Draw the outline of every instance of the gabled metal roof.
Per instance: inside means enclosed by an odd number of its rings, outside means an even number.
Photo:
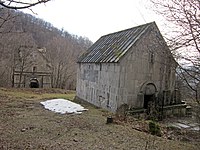
[[[114,63],[118,62],[123,55],[125,55],[125,54],[137,40],[141,38],[142,35],[146,32],[148,28],[154,24],[155,26],[155,22],[151,22],[153,23],[150,23],[142,25],[128,29],[121,31],[102,36],[102,37],[95,42],[84,54],[79,57],[78,62],[79,63]]]

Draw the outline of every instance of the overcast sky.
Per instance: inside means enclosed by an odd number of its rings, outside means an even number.
[[[100,36],[125,29],[130,28],[142,24],[154,21],[155,20],[160,29],[161,22],[158,16],[154,12],[150,10],[148,3],[147,4],[148,0],[53,0],[45,4],[46,5],[42,4],[34,7],[31,9],[36,13],[37,13],[36,17],[40,18],[46,21],[52,23],[56,27],[60,29],[62,28],[72,34],[78,35],[79,36],[88,37],[91,41],[95,42]],[[30,13],[34,14],[29,10],[24,11]]]

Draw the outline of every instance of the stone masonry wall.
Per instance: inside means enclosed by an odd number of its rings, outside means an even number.
[[[173,91],[174,89],[175,74],[174,73],[175,70],[172,69],[171,64],[172,66],[174,61],[168,62],[169,56],[168,50],[165,44],[157,37],[157,33],[153,30],[148,33],[144,36],[127,52],[130,54],[125,55],[120,64],[120,76],[119,93],[120,105],[125,103],[134,108],[142,108],[144,100],[143,94],[142,96],[140,92],[142,85],[148,82],[155,84],[156,88],[157,88],[157,92],[161,92],[164,90],[169,90]]]
[[[119,71],[119,65],[116,63],[101,64],[87,63],[81,63],[83,64],[79,64],[77,76],[77,96],[99,107],[101,107],[112,111],[115,112],[117,108],[118,93]]]

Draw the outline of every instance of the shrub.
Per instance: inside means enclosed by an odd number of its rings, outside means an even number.
[[[157,122],[151,121],[149,123],[149,132],[153,135],[161,136],[161,130],[159,124],[155,123]]]

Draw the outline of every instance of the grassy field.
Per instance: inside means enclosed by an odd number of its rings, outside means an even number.
[[[197,150],[198,146],[192,143],[176,141],[150,135],[147,133],[141,132],[134,129],[132,123],[110,124],[106,124],[106,120],[107,116],[111,115],[109,112],[92,106],[87,104],[82,105],[89,110],[80,115],[67,114],[63,115],[58,114],[44,109],[40,103],[42,101],[54,98],[63,98],[73,100],[75,95],[75,91],[68,91],[57,89],[12,89],[0,88],[0,150],[14,149],[15,150],[31,149],[52,150],[94,150],[98,149],[105,150],[113,150],[117,149],[122,150],[145,150],[149,149],[156,150],[154,149],[171,150],[175,150],[179,149],[188,150]]]

